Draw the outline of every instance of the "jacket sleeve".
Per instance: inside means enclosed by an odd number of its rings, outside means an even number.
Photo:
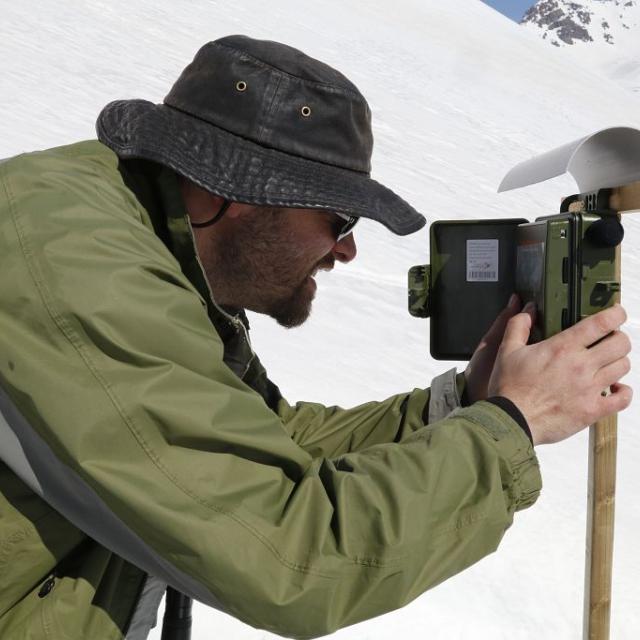
[[[222,363],[223,345],[208,320],[201,300],[159,240],[129,213],[119,214],[111,195],[78,180],[75,196],[44,181],[20,190],[20,175],[0,188],[0,247],[4,265],[0,279],[0,394],[2,454],[24,481],[76,526],[119,555],[205,603],[220,608],[250,624],[288,637],[311,638],[399,607],[496,549],[516,510],[533,504],[541,485],[533,447],[516,423],[500,408],[482,401],[425,427],[415,428],[428,397],[424,391],[390,401],[386,409],[364,408],[331,426],[349,430],[348,417],[384,424],[389,437],[376,441],[371,425],[350,431],[362,440],[355,452],[315,457],[292,439],[282,419]],[[293,433],[308,444],[310,438],[301,413]],[[398,442],[390,437],[403,418],[411,423]]]
[[[451,411],[460,406],[465,384],[464,374],[456,374],[456,370],[452,369],[434,378],[430,389],[415,389],[411,392],[395,395],[383,401],[370,402],[348,409],[309,402],[298,402],[293,406],[283,399],[279,402],[278,413],[292,439],[314,457],[332,457],[362,450],[375,445],[402,441],[426,424],[445,418]]]

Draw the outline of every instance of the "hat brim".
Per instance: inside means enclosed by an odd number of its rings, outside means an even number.
[[[255,205],[330,210],[378,221],[397,235],[407,235],[421,229],[426,223],[425,218],[395,193],[366,174],[313,161],[260,145],[171,107],[142,100],[120,100],[108,104],[101,112],[96,125],[99,140],[123,158],[145,158],[167,166],[211,192],[231,200]]]

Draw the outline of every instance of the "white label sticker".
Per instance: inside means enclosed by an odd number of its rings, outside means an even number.
[[[498,282],[498,269],[499,239],[469,239],[466,243],[467,258],[466,262],[467,266],[467,282]]]

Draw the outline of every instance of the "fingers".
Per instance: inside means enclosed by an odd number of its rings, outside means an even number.
[[[535,307],[532,303],[528,303],[520,314],[518,313],[509,319],[506,326],[502,343],[500,348],[502,352],[507,353],[519,348],[526,346],[535,317]]]
[[[499,313],[486,333],[483,337],[482,341],[487,343],[496,342],[502,338],[506,324],[511,317],[517,313],[520,307],[520,300],[517,294],[513,294],[510,299],[506,307]]]
[[[592,363],[597,370],[628,355],[631,351],[631,343],[629,337],[623,332],[616,330],[597,344],[589,349],[589,355]]]
[[[598,371],[594,377],[594,381],[598,388],[605,388],[615,384],[631,370],[631,360],[627,357],[623,357],[598,370]]]
[[[605,417],[624,410],[631,404],[633,397],[633,390],[629,386],[619,383],[615,383],[611,385],[611,391],[610,395],[601,398],[601,414]]]
[[[521,301],[519,296],[515,292],[510,297],[508,303],[503,313],[507,311],[508,315],[512,315],[520,309],[521,305]]]
[[[588,347],[617,329],[626,321],[627,317],[626,311],[621,305],[617,304],[582,320],[573,326],[558,335],[564,340],[569,339],[584,347]]]

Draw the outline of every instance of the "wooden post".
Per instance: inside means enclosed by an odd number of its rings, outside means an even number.
[[[589,442],[587,530],[584,611],[583,640],[608,640],[610,627],[612,571],[614,528],[617,436],[617,414],[599,421],[590,427]],[[613,189],[610,199],[610,207],[622,214],[640,209],[640,181]],[[621,283],[621,252],[618,246],[616,254],[616,279]]]
[[[608,640],[610,623],[612,571],[614,526],[617,435],[617,414],[599,421],[590,427],[589,440],[589,464],[585,582],[584,615],[584,640]]]

